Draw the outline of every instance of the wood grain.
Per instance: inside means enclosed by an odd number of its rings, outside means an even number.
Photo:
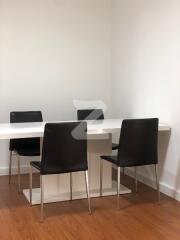
[[[16,183],[16,178],[14,175],[10,186],[8,183],[8,176],[0,177],[0,240],[65,240],[107,240],[115,239],[126,240],[154,240],[158,239],[163,240],[180,240],[180,203],[163,195],[160,204],[157,203],[157,196],[154,190],[142,184],[139,184],[139,192],[127,195],[120,196],[120,210],[116,211],[116,197],[107,197],[92,199],[93,214],[89,216],[87,202],[88,201],[84,200],[51,204],[45,204],[45,219],[44,223],[40,223],[39,218],[39,206],[30,207],[22,194],[18,195]],[[134,182],[126,176],[122,180],[123,184],[134,189]],[[22,175],[22,187],[28,187],[28,175]],[[38,185],[39,179],[38,174],[35,178],[35,184]]]

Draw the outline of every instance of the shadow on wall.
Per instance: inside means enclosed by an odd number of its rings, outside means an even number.
[[[175,181],[174,182],[173,186],[167,186],[169,189],[169,195],[173,198],[179,201],[180,201],[180,164],[180,159],[179,157],[178,165],[176,171],[176,175],[172,174],[170,171],[164,170],[164,168],[166,156],[168,149],[169,142],[171,134],[171,131],[167,132],[161,132],[159,139],[159,160],[160,166],[159,171],[160,177],[163,176],[163,172],[166,171],[167,176],[173,180],[171,181]],[[174,159],[171,159],[173,166]]]
[[[169,131],[163,131],[159,132],[158,141],[158,152],[159,168],[159,174],[160,180],[162,175],[163,177],[163,173],[165,162],[165,161],[167,154],[170,140],[171,134],[171,130]]]
[[[175,186],[175,190],[173,194],[175,199],[179,201],[180,201],[180,189],[179,191],[180,187],[180,157],[179,160],[179,164],[177,170]]]

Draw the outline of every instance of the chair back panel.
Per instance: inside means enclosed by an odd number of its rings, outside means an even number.
[[[158,125],[159,121],[156,117],[151,119],[139,119],[123,120],[122,125],[120,137],[118,155],[118,159],[119,165],[130,166],[135,166],[146,165],[157,164],[158,162]]]
[[[80,120],[103,120],[104,118],[103,110],[101,109],[79,109],[77,112],[77,119]]]
[[[88,169],[87,160],[87,122],[69,122],[67,123],[47,123],[45,126],[42,154],[41,169],[41,174],[48,174],[53,173],[51,174],[65,173],[79,171],[84,171]],[[75,138],[74,136],[75,133]]]
[[[23,111],[21,112],[11,112],[10,115],[10,123],[18,123],[35,122],[42,122],[43,120],[41,111]],[[35,148],[40,148],[40,138],[25,138],[23,139],[11,139],[10,142],[10,149],[11,151],[20,149]]]

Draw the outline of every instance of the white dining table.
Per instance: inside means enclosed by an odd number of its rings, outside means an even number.
[[[103,120],[97,120],[87,121],[88,149],[88,157],[90,188],[91,197],[99,197],[100,175],[100,165],[99,156],[103,154],[112,154],[112,135],[115,133],[119,133],[121,128],[122,119],[107,119]],[[0,140],[37,137],[43,138],[44,129],[46,122],[37,122],[35,123],[0,123]],[[52,202],[64,201],[70,199],[70,180],[69,174],[62,174],[58,175],[49,175],[45,176],[44,203]],[[103,170],[103,195],[106,196],[113,195],[117,194],[117,190],[116,184],[112,179],[112,163],[105,162]],[[86,194],[85,187],[84,177],[83,173],[73,173],[73,199],[79,199],[86,198]],[[32,204],[40,204],[40,188],[33,188]],[[159,131],[169,131],[171,127],[166,124],[160,123],[159,126]],[[131,190],[121,184],[121,194],[131,193]],[[23,192],[27,200],[29,201],[29,189],[24,189]],[[73,122],[71,121],[52,121],[55,122]]]

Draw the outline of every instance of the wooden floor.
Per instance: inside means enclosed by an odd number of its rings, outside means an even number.
[[[180,203],[162,195],[160,204],[157,203],[157,196],[155,191],[143,184],[139,184],[139,190],[138,194],[134,193],[120,197],[120,210],[116,211],[116,197],[107,197],[92,199],[93,214],[89,216],[86,200],[82,200],[45,205],[45,219],[44,223],[40,223],[39,218],[39,206],[30,207],[22,194],[17,194],[16,180],[14,176],[13,183],[9,186],[7,177],[0,177],[0,240],[62,240],[66,239],[87,240],[89,239],[94,240],[112,240],[116,239],[121,240],[153,240],[157,239],[164,240],[180,240]],[[124,176],[122,182],[133,189],[134,185],[132,180]],[[22,180],[24,187],[28,187],[28,175],[23,175]],[[38,176],[36,176],[36,184],[38,181]]]

